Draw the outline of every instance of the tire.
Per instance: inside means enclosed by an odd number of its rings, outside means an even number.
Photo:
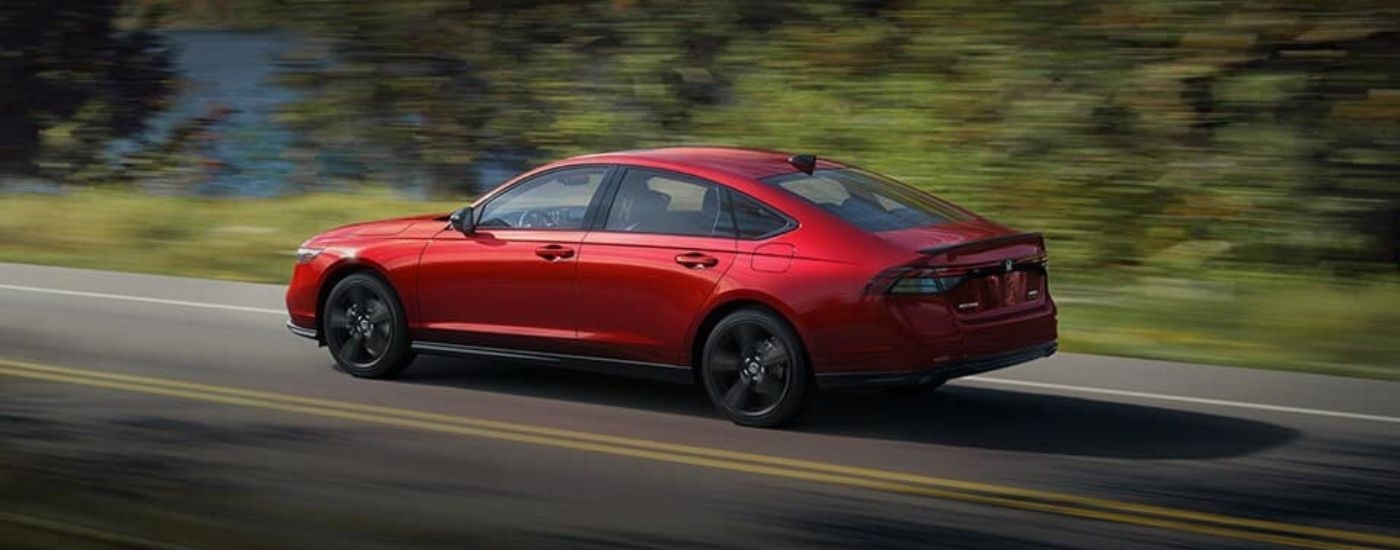
[[[719,412],[738,425],[769,428],[782,426],[796,419],[808,409],[816,394],[816,388],[800,338],[784,320],[769,312],[757,308],[739,310],[723,318],[708,334],[703,350],[700,373],[707,393]]]
[[[379,278],[363,273],[354,273],[337,282],[328,295],[322,310],[322,328],[327,346],[340,368],[356,378],[390,379],[400,374],[413,360],[404,311],[393,289]]]

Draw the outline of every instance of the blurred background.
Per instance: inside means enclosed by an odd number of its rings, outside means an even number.
[[[1400,379],[1400,5],[1388,0],[1102,1],[845,0],[841,1],[631,0],[552,2],[517,0],[5,0],[0,15],[0,260],[270,282],[285,281],[296,245],[317,231],[352,221],[451,209],[530,166],[579,153],[674,144],[728,144],[813,153],[881,171],[1018,228],[1047,234],[1066,350]]]

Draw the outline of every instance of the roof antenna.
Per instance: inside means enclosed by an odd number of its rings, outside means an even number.
[[[797,169],[809,175],[813,174],[816,167],[816,159],[815,155],[809,154],[799,154],[788,157],[787,162]]]

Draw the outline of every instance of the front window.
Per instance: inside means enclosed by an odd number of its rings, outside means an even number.
[[[543,174],[513,186],[488,202],[483,208],[477,226],[484,228],[508,228],[581,229],[590,203],[600,186],[607,171],[606,166],[561,169]]]
[[[778,186],[832,213],[851,224],[869,231],[886,231],[935,225],[972,219],[970,214],[934,197],[887,177],[857,169],[845,168],[818,170],[811,175],[804,173],[785,174],[764,179],[766,183]]]

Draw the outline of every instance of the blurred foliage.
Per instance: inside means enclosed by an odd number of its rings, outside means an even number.
[[[281,0],[285,24],[319,38],[287,63],[288,82],[312,94],[285,116],[321,147],[352,147],[385,174],[424,170],[439,196],[473,186],[471,162],[492,151],[527,151],[539,160],[593,151],[682,143],[725,143],[805,151],[864,164],[1024,227],[1047,230],[1069,274],[1108,270],[1146,276],[1205,270],[1322,268],[1329,273],[1394,272],[1400,243],[1400,185],[1395,185],[1400,139],[1400,10],[1392,1],[981,1],[953,0],[774,2],[653,0],[576,2],[419,0],[412,2]]]
[[[0,104],[0,177],[20,178],[44,176],[78,180],[96,170],[102,150],[111,139],[141,133],[150,114],[160,109],[171,88],[170,54],[158,36],[150,31],[156,11],[143,11],[128,31],[115,28],[123,3],[117,0],[7,0],[0,4]]]

